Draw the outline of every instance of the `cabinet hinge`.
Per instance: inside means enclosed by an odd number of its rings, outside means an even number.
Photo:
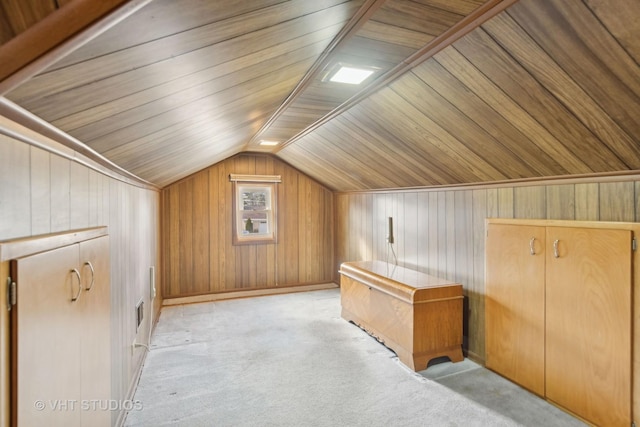
[[[6,289],[7,309],[9,311],[11,311],[12,306],[16,305],[17,301],[17,288],[16,283],[10,278],[12,277],[8,277],[7,280],[7,291]]]
[[[637,241],[635,237],[632,240],[632,251],[636,251],[637,249]]]

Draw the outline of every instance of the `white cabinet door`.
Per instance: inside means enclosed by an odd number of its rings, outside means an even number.
[[[12,261],[12,277],[16,278],[18,289],[17,305],[12,312],[12,346],[16,363],[12,367],[15,387],[11,392],[15,400],[13,406],[14,426],[58,426],[62,427],[79,426],[81,422],[81,412],[78,407],[81,399],[80,359],[81,355],[81,335],[84,331],[81,316],[81,300],[72,301],[78,295],[80,287],[79,275],[72,271],[78,264],[78,245],[72,245]]]
[[[12,312],[12,347],[15,353],[13,357],[13,426],[69,426],[106,427],[111,425],[111,410],[110,297],[109,237],[104,236],[11,261],[12,274],[17,284],[17,305]]]
[[[89,427],[108,427],[111,423],[111,413],[108,409],[110,403],[111,391],[110,318],[110,274],[109,251],[109,236],[104,236],[99,238],[85,241],[80,243],[80,261],[83,283],[83,291],[81,302],[82,329],[81,334],[81,359],[80,363],[81,377],[81,392],[83,407],[81,409],[82,425]]]

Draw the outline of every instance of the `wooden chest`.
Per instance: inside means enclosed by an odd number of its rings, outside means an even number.
[[[453,362],[462,361],[462,319],[463,297],[462,285],[416,271],[380,261],[343,262],[340,269],[342,317],[354,323],[372,335],[396,353],[402,363],[416,371],[426,369],[429,360],[446,355]]]

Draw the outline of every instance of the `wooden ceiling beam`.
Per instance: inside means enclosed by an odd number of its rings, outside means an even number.
[[[495,16],[517,2],[519,0],[489,0],[477,9],[403,61],[333,110],[276,148],[272,153],[277,153],[289,145],[320,127],[327,122],[338,116],[378,90],[388,85],[394,80],[419,65]]]
[[[150,2],[151,0],[76,0],[65,5],[6,43],[0,46],[0,97],[38,73],[44,70],[58,60],[118,23]]]

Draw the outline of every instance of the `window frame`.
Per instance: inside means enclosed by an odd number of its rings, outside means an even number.
[[[277,188],[276,184],[279,180],[279,176],[244,176],[230,175],[233,185],[233,245],[255,244],[277,243]],[[262,193],[264,208],[260,209],[260,201],[256,202],[258,209],[247,209],[252,202],[248,200],[246,195],[251,193],[258,195]],[[254,232],[248,232],[246,218],[259,219],[258,224],[262,223],[265,227],[253,225]],[[261,227],[265,230],[260,231]]]

